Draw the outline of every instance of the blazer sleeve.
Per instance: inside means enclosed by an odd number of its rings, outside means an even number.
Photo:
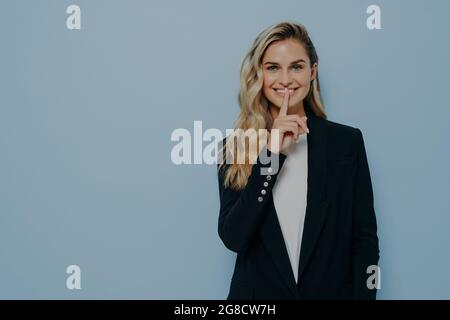
[[[239,253],[246,249],[256,232],[259,224],[262,220],[263,214],[268,202],[269,196],[276,181],[278,175],[287,156],[283,153],[273,154],[274,156],[278,157],[278,170],[274,170],[270,175],[261,175],[261,169],[271,167],[271,163],[263,164],[261,161],[261,155],[264,151],[271,158],[272,153],[265,146],[261,151],[252,167],[251,173],[248,179],[247,185],[242,189],[238,191],[224,186],[224,180],[225,174],[230,165],[226,163],[218,172],[220,202],[220,209],[218,223],[218,233],[225,246],[232,251]]]
[[[377,265],[379,258],[379,247],[377,233],[377,225],[373,202],[373,193],[369,168],[364,143],[363,136],[359,128],[357,131],[358,150],[357,161],[357,169],[354,195],[353,216],[353,270],[354,298],[359,299],[368,299],[372,300],[376,298],[377,289],[369,289],[367,285],[367,280],[372,273],[367,274],[367,268],[372,265]]]

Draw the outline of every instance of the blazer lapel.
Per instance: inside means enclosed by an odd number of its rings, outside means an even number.
[[[301,277],[313,252],[327,213],[328,203],[326,191],[327,145],[327,140],[326,123],[324,119],[316,116],[307,108],[305,108],[307,118],[307,125],[310,130],[307,138],[308,146],[308,165],[307,198],[307,204],[301,246],[298,275],[298,284],[301,285]]]
[[[326,129],[324,120],[316,116],[307,108],[304,109],[308,118],[307,123],[310,132],[307,137],[308,159],[307,204],[301,248],[298,275],[298,283],[300,284],[301,276],[313,251],[325,217],[328,204],[326,197],[326,153],[327,149],[326,142]],[[295,296],[298,297],[298,290],[296,285],[289,258],[274,204],[272,194],[269,204],[268,213],[261,225],[260,230],[261,238],[272,258],[284,282]]]

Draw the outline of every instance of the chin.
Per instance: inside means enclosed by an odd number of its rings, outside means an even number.
[[[281,108],[282,102],[283,102],[283,98],[279,99],[279,97],[274,98],[276,99],[271,99],[270,101],[271,103],[279,108]],[[288,107],[290,108],[291,107],[296,105],[301,102],[301,99],[295,98],[297,99],[290,99]]]

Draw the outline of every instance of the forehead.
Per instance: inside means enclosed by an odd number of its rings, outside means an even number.
[[[266,50],[263,57],[263,63],[267,61],[274,62],[284,62],[289,63],[296,60],[301,59],[309,61],[306,50],[300,42],[296,40],[292,39],[289,39],[272,42]]]

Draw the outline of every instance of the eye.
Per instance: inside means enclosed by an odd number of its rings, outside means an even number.
[[[272,71],[277,69],[277,66],[273,65],[271,67],[270,65],[267,69],[267,70]]]
[[[303,66],[299,64],[295,64],[294,66],[293,64],[293,69],[296,70],[304,69],[303,68]]]

